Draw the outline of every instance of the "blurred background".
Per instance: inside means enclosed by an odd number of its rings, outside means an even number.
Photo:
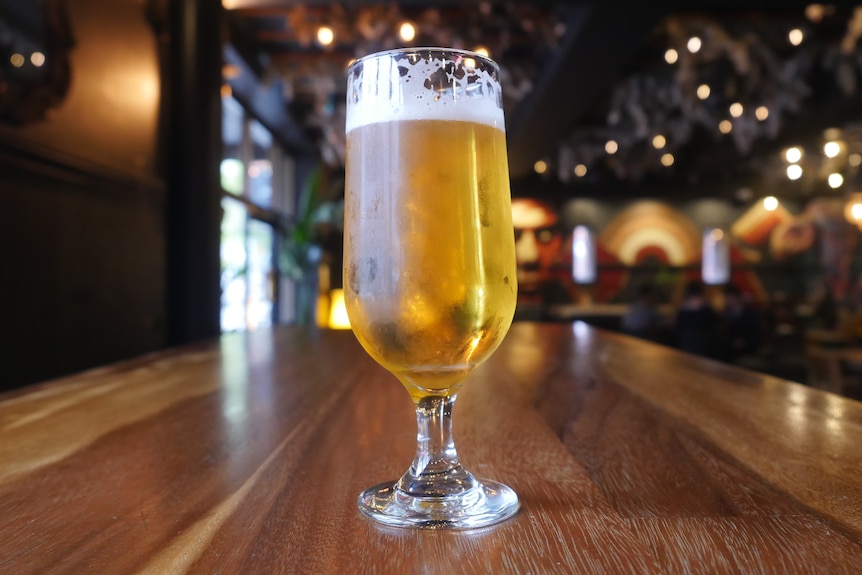
[[[0,389],[9,389],[224,333],[292,323],[339,330],[348,327],[340,302],[343,211],[345,68],[353,59],[378,50],[404,46],[443,45],[485,52],[501,64],[520,286],[517,320],[582,321],[679,347],[678,311],[691,307],[691,290],[720,317],[720,345],[695,353],[851,395],[858,392],[862,251],[859,240],[862,217],[862,6],[781,1],[530,2],[462,1],[342,2],[273,0],[56,0],[0,0],[0,200],[6,220],[0,228]],[[633,327],[646,308],[652,320],[648,332]]]

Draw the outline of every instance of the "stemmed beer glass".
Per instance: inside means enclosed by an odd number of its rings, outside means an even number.
[[[497,348],[511,325],[516,303],[516,269],[499,67],[493,61],[474,52],[442,48],[409,48],[376,53],[355,61],[348,70],[346,131],[347,137],[344,279],[346,304],[353,331],[367,353],[399,379],[414,401],[418,421],[417,451],[411,467],[400,479],[369,488],[360,495],[357,505],[364,514],[387,525],[432,528],[473,528],[492,524],[516,514],[519,503],[514,491],[498,482],[477,480],[459,461],[451,431],[451,412],[458,391],[465,378]]]

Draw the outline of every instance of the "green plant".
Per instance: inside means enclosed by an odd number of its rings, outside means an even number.
[[[315,243],[315,213],[320,201],[321,170],[318,166],[312,173],[301,190],[295,216],[282,224],[282,240],[279,252],[281,273],[295,281],[299,281],[308,276],[310,272],[315,270],[320,261],[320,250]]]

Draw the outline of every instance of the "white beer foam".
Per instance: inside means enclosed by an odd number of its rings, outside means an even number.
[[[500,85],[487,70],[463,66],[457,73],[447,73],[441,69],[446,63],[439,59],[433,60],[402,58],[396,60],[396,53],[387,56],[373,57],[361,61],[362,68],[359,73],[350,73],[348,78],[346,132],[359,127],[375,123],[406,120],[434,120],[467,121],[482,124],[505,131]],[[449,89],[438,91],[428,85],[434,79],[444,79]]]

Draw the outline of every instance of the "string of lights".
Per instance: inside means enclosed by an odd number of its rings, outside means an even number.
[[[570,183],[605,177],[625,182],[637,182],[651,175],[672,174],[695,140],[707,139],[718,145],[728,141],[741,157],[750,153],[757,142],[777,140],[783,128],[792,123],[804,107],[823,98],[818,92],[827,91],[849,99],[858,95],[862,57],[858,44],[862,14],[859,8],[847,14],[822,5],[812,5],[796,19],[775,19],[751,15],[726,19],[675,16],[667,19],[650,41],[656,55],[653,65],[642,67],[615,85],[606,107],[574,128],[555,156],[536,161],[536,173]],[[861,156],[853,144],[834,134],[825,137],[824,153],[834,171],[811,170],[833,189],[840,188],[848,177],[841,169],[858,167]],[[806,172],[800,162],[788,162],[786,178],[799,181]]]

